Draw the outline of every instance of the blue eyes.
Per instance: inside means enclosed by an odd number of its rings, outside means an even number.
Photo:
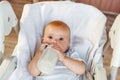
[[[57,40],[62,41],[65,39],[61,37]],[[53,37],[52,36],[48,36],[49,39],[53,39]]]

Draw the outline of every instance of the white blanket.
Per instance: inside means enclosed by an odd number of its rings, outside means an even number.
[[[33,4],[25,4],[23,12],[22,17],[20,21],[20,31],[18,41],[18,43],[15,50],[15,53],[12,54],[15,55],[18,57],[18,61],[17,68],[9,80],[31,80],[33,79],[31,75],[30,75],[28,71],[27,66],[29,62],[33,57],[35,52],[39,45],[41,40],[41,36],[43,31],[43,27],[49,22],[53,20],[61,20],[68,24],[71,30],[71,48],[73,48],[77,50],[78,52],[83,54],[82,58],[86,60],[85,61],[90,63],[94,56],[94,52],[95,52],[97,48],[101,46],[100,44],[102,35],[103,35],[106,18],[98,9],[92,6],[87,5],[79,3],[77,3],[66,1],[59,1],[51,2],[47,1],[49,2],[41,2]],[[84,40],[85,38],[85,43],[83,43],[80,41]],[[81,45],[78,45],[80,44],[84,45],[83,49]],[[90,51],[92,54],[89,55]],[[103,41],[101,44],[102,44],[105,42]],[[86,56],[88,57],[85,56],[88,55],[90,56]],[[91,58],[88,58],[89,57]]]

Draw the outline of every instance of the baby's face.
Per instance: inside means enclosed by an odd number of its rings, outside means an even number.
[[[62,27],[58,27],[48,26],[47,27],[45,30],[43,38],[43,42],[47,43],[53,46],[53,48],[54,48],[62,52],[64,52],[69,48],[70,44],[70,32]]]

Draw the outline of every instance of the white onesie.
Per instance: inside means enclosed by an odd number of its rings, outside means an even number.
[[[76,74],[70,70],[65,66],[64,66],[62,62],[58,61],[52,74],[48,75],[41,74],[41,76],[39,76],[35,79],[38,80],[82,80],[82,76]],[[73,50],[70,50],[68,51],[66,56],[79,60],[84,62],[84,61],[81,57],[80,59],[80,54]]]

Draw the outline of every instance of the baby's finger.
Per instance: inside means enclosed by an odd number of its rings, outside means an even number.
[[[46,48],[48,45],[47,43],[43,43],[45,44],[41,44],[41,48],[42,50]]]
[[[64,57],[65,59],[65,54],[63,53],[58,52],[58,57],[60,61],[63,61]]]

